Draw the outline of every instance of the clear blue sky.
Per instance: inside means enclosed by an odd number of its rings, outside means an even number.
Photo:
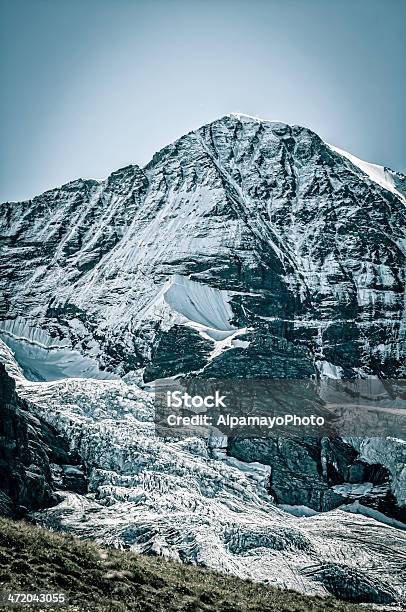
[[[155,151],[187,132],[231,111],[308,126],[328,141],[364,159],[406,172],[405,121],[406,0],[5,0],[1,0],[1,95],[0,201],[24,199],[78,177],[100,178],[129,163],[145,164]]]

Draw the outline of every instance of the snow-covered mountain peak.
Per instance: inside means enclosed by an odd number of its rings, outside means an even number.
[[[118,375],[145,367],[151,376],[160,376],[165,354],[174,338],[185,355],[191,355],[183,364],[165,363],[166,374],[199,370],[207,366],[228,376],[243,368],[246,375],[311,375],[324,361],[347,376],[383,372],[391,376],[403,373],[404,330],[405,206],[400,196],[384,187],[306,128],[251,118],[238,113],[223,117],[186,135],[157,153],[144,168],[132,164],[114,172],[103,182],[78,180],[38,196],[32,201],[3,204],[0,225],[3,273],[0,288],[4,297],[0,314],[0,331],[18,319],[28,341],[41,330],[49,337],[63,339],[65,348],[96,360],[101,368]],[[216,296],[228,294],[226,321],[235,330],[251,330],[238,349],[212,354],[213,343],[199,332],[197,312],[207,313],[206,302],[220,308]],[[175,283],[166,297],[184,309],[186,302],[177,303],[180,292],[194,301],[192,318],[167,305],[156,307],[165,284],[176,278],[187,279],[188,285]],[[276,371],[271,353],[280,342],[281,359]],[[163,325],[162,313],[172,312]],[[229,331],[216,324],[216,333]],[[252,364],[261,360],[260,373]]]
[[[236,112],[232,112],[225,116],[227,116],[232,117],[237,119],[242,122],[244,121],[248,122],[252,122],[261,123],[266,121],[266,120],[253,116],[243,113]]]

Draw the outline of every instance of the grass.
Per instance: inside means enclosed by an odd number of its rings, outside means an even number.
[[[130,611],[145,612],[314,612],[352,612],[372,609],[367,607],[340,601],[331,597],[327,598],[305,596],[292,591],[283,590],[217,573],[198,567],[186,565],[156,557],[137,555],[130,552],[101,547],[91,542],[86,542],[72,536],[54,533],[25,522],[0,518],[0,591],[21,591],[64,592],[69,594],[69,606],[57,609],[73,612]],[[9,606],[6,610],[23,608]],[[37,607],[32,610],[50,609]]]

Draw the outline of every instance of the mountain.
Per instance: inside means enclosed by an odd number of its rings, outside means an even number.
[[[1,327],[4,340],[15,348],[30,377],[37,380],[75,375],[110,377],[142,370],[144,380],[204,369],[207,375],[255,377],[305,377],[323,370],[344,378],[379,373],[385,377],[403,377],[405,370],[405,177],[340,153],[306,128],[230,114],[183,137],[157,153],[146,167],[129,166],[111,174],[105,181],[77,180],[26,202],[3,204],[0,229],[2,246]],[[172,358],[168,351],[175,343],[182,358]]]
[[[406,542],[401,530],[406,498],[406,445],[401,438],[354,438],[200,439],[163,439],[155,435],[154,408],[148,384],[166,377],[270,380],[381,379],[383,387],[405,375],[405,336],[406,176],[362,161],[327,144],[309,129],[233,114],[190,133],[158,152],[145,167],[127,166],[102,181],[80,179],[25,202],[1,204],[0,356],[17,385],[17,394],[34,413],[65,437],[86,466],[89,493],[62,491],[60,504],[32,515],[38,522],[136,551],[161,555],[316,594],[341,593],[348,599],[389,603],[404,600],[401,567]]]

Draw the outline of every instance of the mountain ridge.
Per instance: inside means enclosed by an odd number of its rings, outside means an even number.
[[[46,189],[38,195],[22,200],[6,200],[2,203],[12,204],[15,203],[32,201],[41,195],[79,183],[96,183],[98,184],[105,183],[112,174],[125,170],[136,167],[140,169],[144,169],[152,162],[154,155],[159,155],[160,152],[174,144],[182,138],[196,132],[200,129],[207,127],[228,117],[234,117],[241,121],[253,121],[259,123],[264,123],[288,125],[291,127],[297,127],[307,129],[317,136],[317,132],[309,128],[305,128],[299,124],[289,124],[280,120],[263,119],[249,114],[237,112],[231,112],[193,129],[164,146],[155,153],[150,160],[143,165],[131,162],[111,172],[105,177],[101,178],[89,177],[84,177],[74,178],[60,185]],[[357,157],[343,149],[329,143],[330,147],[341,155],[347,157],[351,162],[351,157],[364,164],[376,167],[395,174],[399,176],[403,182],[406,180],[406,174],[399,170],[395,170],[388,166],[366,161]]]
[[[326,319],[330,310],[333,319],[358,320],[361,310],[382,310],[365,314],[368,320],[383,318],[382,314],[395,306],[382,304],[383,297],[398,304],[395,320],[402,320],[400,298],[403,279],[405,209],[399,197],[371,181],[363,171],[335,152],[310,130],[284,124],[226,116],[184,136],[158,152],[143,169],[133,164],[112,173],[104,183],[74,181],[59,189],[48,191],[31,201],[3,206],[5,222],[1,231],[8,285],[0,287],[4,295],[2,330],[12,335],[19,315],[29,327],[53,334],[100,363],[101,369],[121,373],[146,366],[150,350],[138,332],[127,330],[128,346],[121,346],[120,355],[115,357],[116,346],[101,347],[98,337],[114,334],[112,326],[124,318],[135,321],[129,325],[136,330],[140,320],[137,312],[148,310],[163,283],[174,273],[211,286],[249,293],[269,291],[281,305],[256,315],[291,320],[312,317]],[[24,263],[24,243],[28,254],[36,260],[35,280],[49,279],[32,307],[7,308],[7,302],[30,287],[35,293],[29,262]],[[86,339],[62,322],[65,308],[75,311]],[[234,299],[234,315],[243,308],[252,310],[249,298]],[[366,235],[361,236],[347,215],[358,217]],[[100,304],[89,309],[89,290],[84,286],[92,287],[93,299]],[[365,239],[369,238],[369,258],[362,255]],[[339,246],[336,227],[342,236],[348,231],[348,238]],[[331,284],[330,297],[323,298],[323,285]],[[386,367],[387,375],[395,375],[398,365]],[[249,327],[250,317],[244,317],[240,328]],[[381,264],[375,264],[373,252],[379,253]],[[140,289],[139,297],[134,297],[132,285]],[[27,270],[29,277],[24,290],[23,278]],[[349,376],[354,375],[354,366],[347,367]],[[315,230],[309,233],[309,223],[316,223]],[[15,256],[11,267],[6,255]],[[356,269],[364,259],[364,271]],[[145,329],[156,323],[142,322]],[[232,272],[223,278],[227,265]],[[155,232],[156,244],[150,241]]]

